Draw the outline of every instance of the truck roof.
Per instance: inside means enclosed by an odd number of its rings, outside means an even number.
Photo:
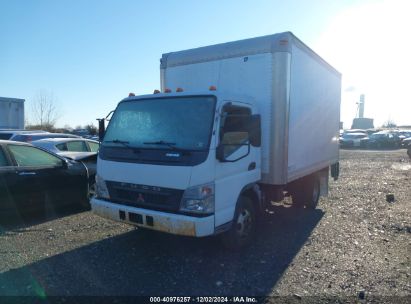
[[[161,60],[161,69],[178,66],[197,63],[252,55],[264,53],[285,52],[291,53],[291,47],[293,44],[300,48],[305,50],[309,54],[323,64],[329,69],[340,76],[342,74],[339,72],[300,40],[291,32],[284,32],[270,35],[252,38],[219,44],[163,54]]]
[[[201,96],[214,96],[220,99],[222,99],[226,102],[230,101],[235,102],[240,102],[247,99],[251,101],[253,98],[247,95],[239,94],[234,94],[230,93],[228,96],[225,92],[218,91],[218,87],[217,90],[213,91],[208,90],[208,91],[203,90],[199,91],[192,91],[174,92],[166,93],[150,94],[131,96],[125,98],[120,101],[120,103],[126,102],[130,102],[144,99],[165,98],[176,98],[180,97]]]

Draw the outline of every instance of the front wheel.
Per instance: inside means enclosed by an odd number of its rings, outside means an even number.
[[[253,239],[255,234],[256,228],[256,213],[254,205],[251,199],[242,195],[237,205],[232,225],[230,229],[221,236],[223,244],[227,249],[237,250],[242,248],[249,244]]]

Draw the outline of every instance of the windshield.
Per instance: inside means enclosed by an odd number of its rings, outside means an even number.
[[[384,138],[388,136],[388,134],[384,133],[374,133],[376,134],[372,134],[370,137],[370,138],[375,139],[380,139]]]
[[[215,104],[215,97],[209,96],[202,96],[198,97],[185,97],[167,98],[147,99],[124,102],[120,103],[115,112],[111,120],[104,137],[103,145],[117,146],[122,147],[126,146],[136,148],[176,149],[199,150],[203,150],[208,148],[211,135]]]

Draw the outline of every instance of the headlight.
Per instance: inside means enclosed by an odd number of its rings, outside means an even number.
[[[206,184],[193,187],[187,189],[184,193],[180,207],[180,211],[188,212],[192,213],[203,214],[214,213],[214,183],[210,184]]]
[[[98,198],[102,198],[109,199],[110,197],[108,189],[105,181],[98,175],[95,176],[96,188],[96,197]]]

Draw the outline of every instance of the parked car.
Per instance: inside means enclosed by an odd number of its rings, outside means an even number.
[[[0,131],[0,139],[3,140],[8,140],[17,135],[22,134],[44,133],[48,133],[47,131],[39,130],[26,130],[8,129],[3,129],[1,130]]]
[[[11,137],[9,140],[25,142],[30,142],[46,138],[80,138],[82,137],[76,135],[63,133],[55,133],[44,132],[40,133],[35,133],[21,134],[17,134]]]
[[[90,139],[95,141],[99,141],[99,137],[96,135],[85,135],[87,136],[83,136],[83,138]]]
[[[410,138],[411,138],[411,131],[407,131],[401,130],[397,133],[399,133],[399,137],[401,140],[401,144],[403,147],[407,147],[407,142],[406,140]]]
[[[407,138],[411,137],[411,130],[399,130],[398,132],[400,137],[403,138]]]
[[[83,138],[47,138],[43,139],[37,140],[30,142],[37,147],[41,147],[47,150],[58,154],[62,152],[97,152],[99,148],[99,142],[97,141],[87,139]]]
[[[348,130],[344,130],[343,135],[350,133],[366,133],[366,130],[364,129],[346,129]]]
[[[20,142],[0,140],[0,214],[10,213],[11,214],[20,214],[21,212],[32,211],[43,212],[46,208],[58,208],[59,206],[73,204],[89,207],[89,201],[88,197],[89,189],[89,176],[88,169],[83,163],[67,159],[39,148],[35,147],[30,144]]]
[[[402,140],[402,146],[406,148],[410,146],[411,146],[411,137],[407,138],[406,138]]]
[[[344,148],[353,147],[365,147],[368,140],[368,137],[366,133],[358,132],[354,133],[346,133],[341,137],[340,138],[340,147]]]
[[[368,147],[373,148],[396,148],[400,147],[401,143],[401,140],[397,132],[387,131],[381,131],[370,135],[368,143]]]

